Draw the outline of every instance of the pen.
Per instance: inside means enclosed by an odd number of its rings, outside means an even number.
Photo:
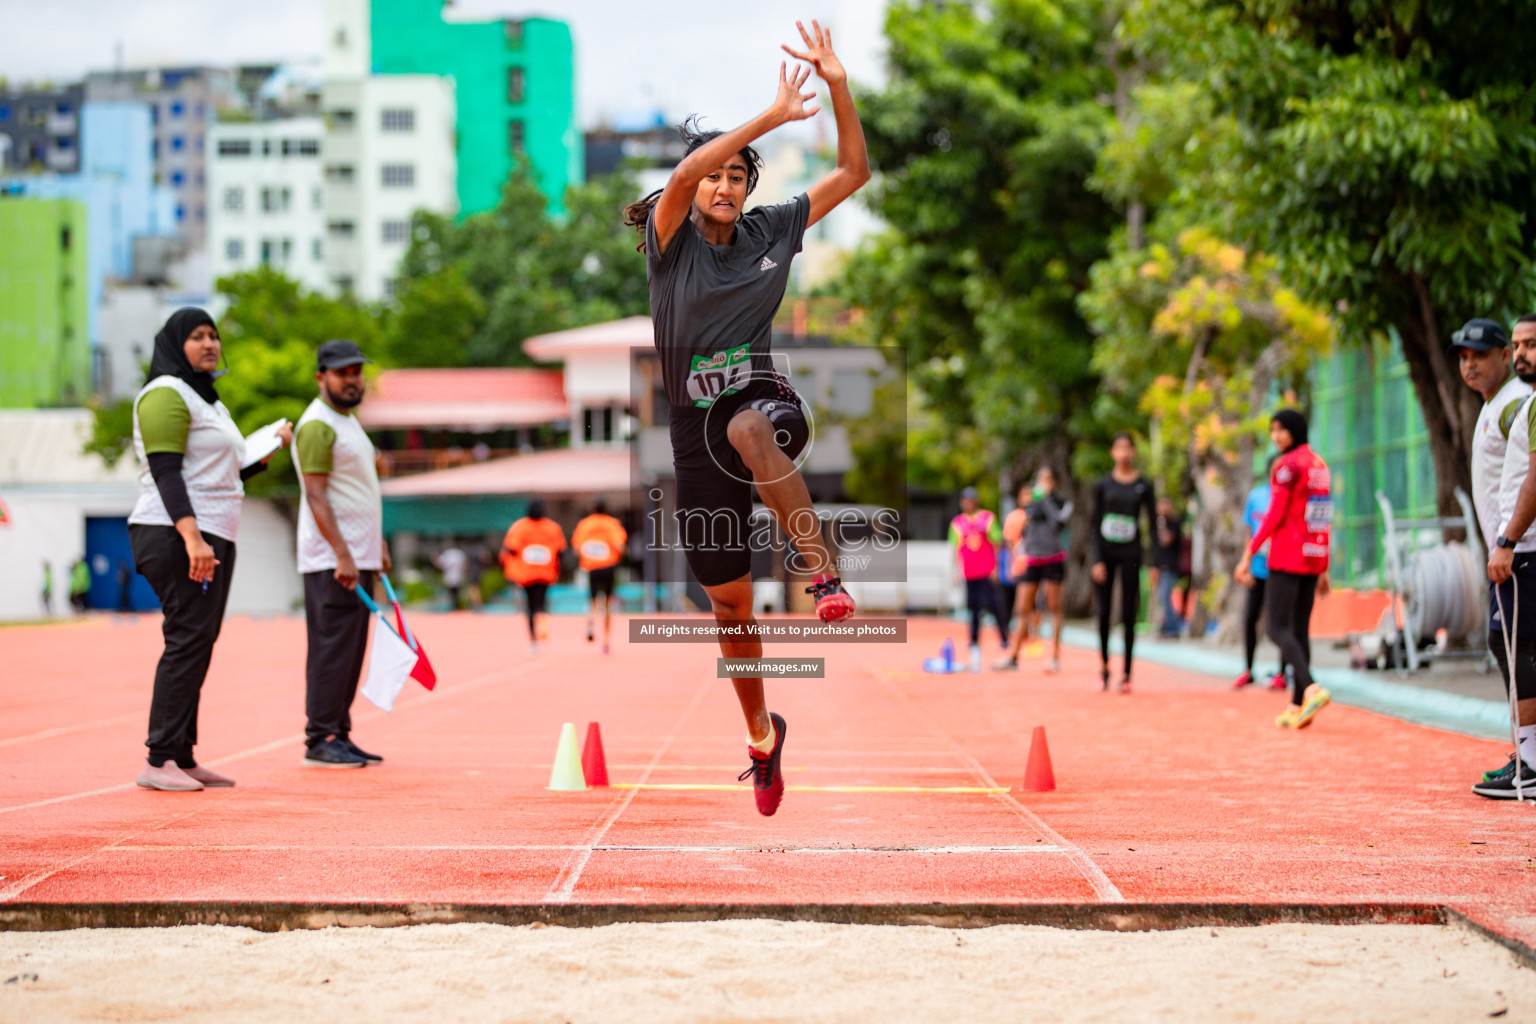
[[[207,576],[205,576],[202,582],[201,589],[202,593],[206,595],[208,587],[209,578],[211,577],[211,573]]]

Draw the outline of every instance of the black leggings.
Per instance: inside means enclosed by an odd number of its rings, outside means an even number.
[[[1313,682],[1310,670],[1310,621],[1316,594],[1318,576],[1289,573],[1271,569],[1268,582],[1268,633],[1273,642],[1279,647],[1283,664],[1290,666],[1294,672],[1292,698],[1292,705],[1303,705],[1305,691]]]
[[[984,610],[990,612],[997,626],[1002,643],[1006,648],[1008,635],[1006,621],[999,601],[998,588],[990,578],[966,581],[967,607],[970,613],[970,643],[973,647],[979,644],[981,621],[981,615]]]
[[[541,582],[523,584],[526,599],[527,615],[531,639],[535,642],[539,641],[535,620],[535,615],[545,612],[546,595],[549,584]]]
[[[1104,582],[1094,582],[1100,639],[1101,660],[1107,671],[1110,658],[1109,645],[1111,630],[1111,600],[1117,575],[1121,586],[1121,615],[1124,634],[1124,676],[1130,677],[1133,655],[1135,627],[1139,615],[1141,559],[1137,558],[1105,559],[1106,576]]]
[[[1244,634],[1245,668],[1250,675],[1254,666],[1258,637],[1258,626],[1265,603],[1267,579],[1255,577],[1253,585],[1248,588],[1245,607]]]

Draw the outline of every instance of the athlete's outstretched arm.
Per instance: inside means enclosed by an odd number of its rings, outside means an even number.
[[[778,92],[771,106],[748,122],[711,140],[687,156],[675,167],[652,212],[659,246],[663,253],[689,214],[700,183],[727,162],[730,157],[766,133],[785,123],[810,117],[818,111],[818,107],[806,107],[806,102],[815,99],[815,92],[801,93],[802,89],[810,74],[810,69],[798,67],[791,73],[781,61]]]
[[[807,227],[814,224],[870,180],[871,175],[863,130],[847,82],[846,72],[833,50],[830,29],[824,29],[813,19],[811,34],[799,22],[795,23],[807,48],[802,53],[787,46],[781,47],[790,55],[813,65],[830,90],[838,138],[836,167],[807,191],[810,204]]]

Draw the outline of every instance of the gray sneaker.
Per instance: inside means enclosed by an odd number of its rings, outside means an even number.
[[[302,761],[302,766],[328,768],[363,768],[367,763],[365,759],[350,750],[333,738],[310,747]]]
[[[202,791],[205,784],[190,776],[173,761],[167,761],[162,767],[155,767],[147,762],[136,781],[136,785],[142,788],[174,792]]]

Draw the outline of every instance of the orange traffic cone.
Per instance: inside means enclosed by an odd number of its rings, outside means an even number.
[[[582,764],[584,776],[588,787],[609,787],[610,785],[599,725],[596,721],[589,723],[582,754]]]
[[[1033,731],[1032,739],[1023,780],[1011,790],[1016,793],[1053,791],[1056,787],[1044,726],[1036,726]]]

